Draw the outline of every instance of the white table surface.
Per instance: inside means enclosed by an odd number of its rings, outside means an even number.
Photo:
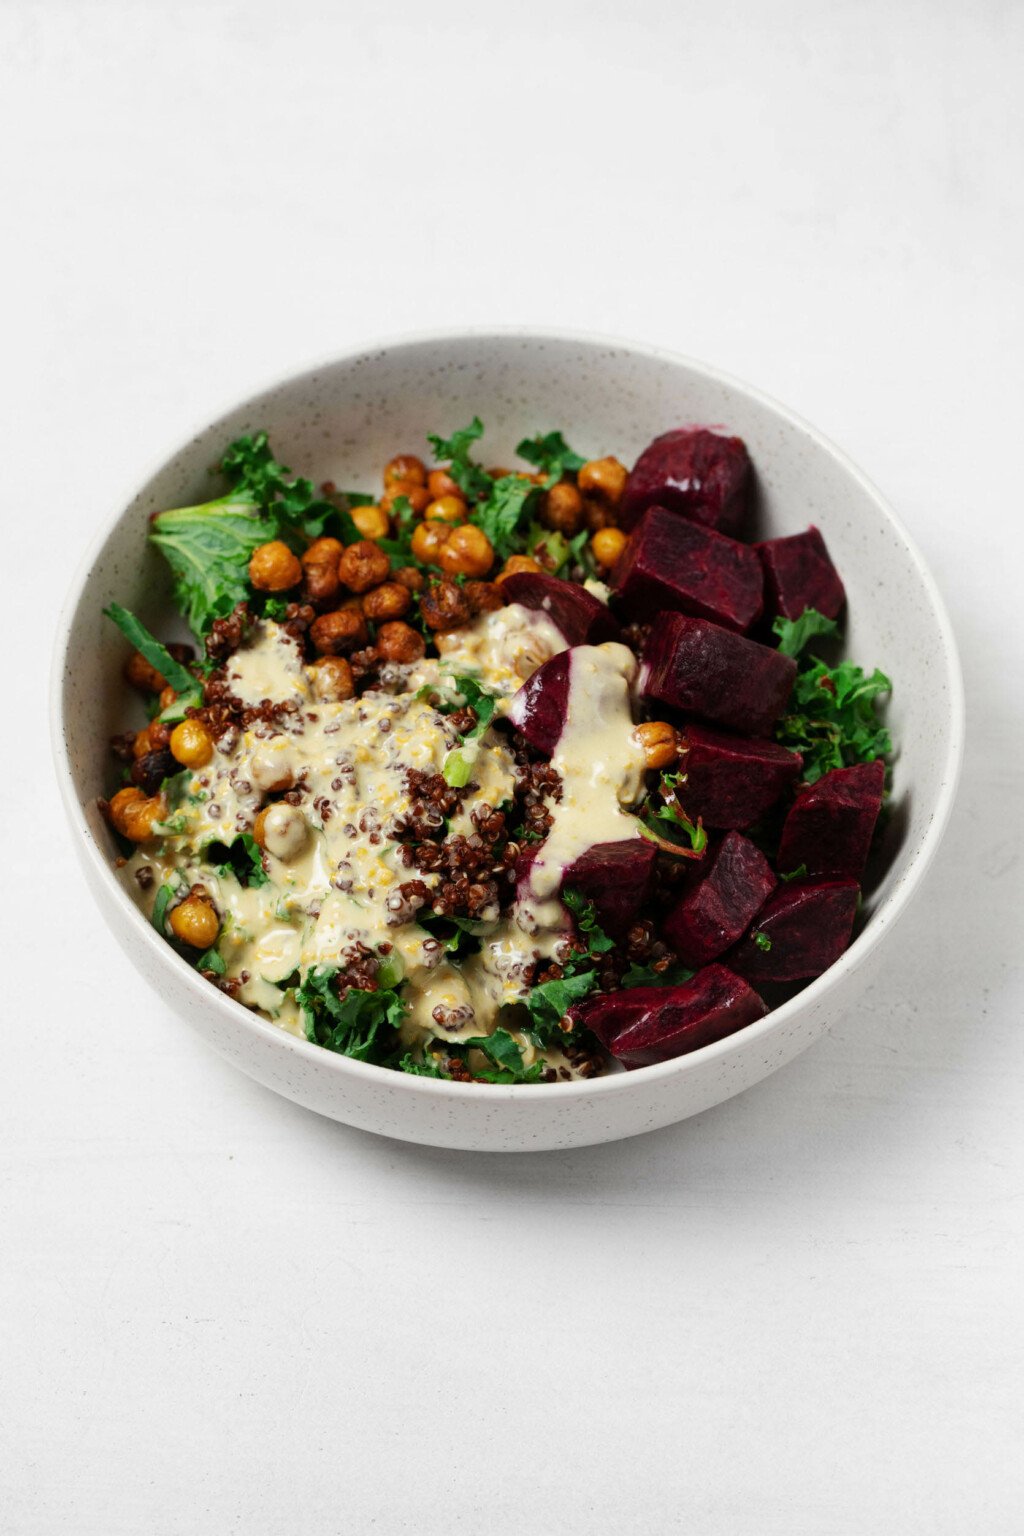
[[[9,0],[0,10],[3,248],[2,394],[7,706],[3,753],[4,1057],[0,1085],[0,1528],[6,1533],[629,1533],[1016,1533],[1024,1529],[1020,1448],[1024,1073],[1021,1048],[1022,304],[1022,9],[995,0],[608,4],[44,4]],[[128,485],[195,423],[291,364],[401,329],[499,321],[562,324],[660,341],[757,382],[839,440],[895,500],[945,588],[963,648],[972,729],[960,805],[925,894],[902,925],[883,984],[816,1049],[752,1092],[695,1120],[633,1142],[559,1155],[481,1158],[394,1144],[317,1119],[235,1075],[148,992],[106,933],[71,862],[48,759],[43,689],[55,611],[88,538]]]

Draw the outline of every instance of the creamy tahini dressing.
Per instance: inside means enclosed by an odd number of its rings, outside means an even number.
[[[598,646],[579,646],[571,652],[566,720],[550,762],[562,779],[562,799],[552,806],[553,824],[531,867],[528,887],[516,903],[515,918],[526,933],[550,939],[566,927],[564,909],[557,897],[565,871],[595,844],[640,837],[638,821],[623,808],[636,802],[643,783],[644,753],[633,727],[630,692],[637,666],[633,653],[624,645],[611,642]]]
[[[566,725],[553,762],[564,784],[549,836],[540,848],[528,889],[511,915],[487,914],[479,929],[482,949],[459,966],[449,962],[440,943],[413,919],[391,925],[401,882],[419,877],[431,888],[439,877],[404,867],[387,829],[411,807],[404,779],[410,767],[437,773],[460,739],[446,718],[416,691],[468,672],[499,699],[500,715],[527,677],[567,643],[548,616],[511,604],[442,639],[442,656],[389,672],[388,689],[343,702],[324,701],[296,643],[274,622],[262,622],[226,668],[230,688],[247,704],[288,702],[297,707],[272,726],[261,722],[243,731],[235,746],[189,776],[161,844],[137,849],[121,871],[128,890],[149,914],[161,885],[205,884],[223,920],[217,946],[229,977],[240,979],[239,997],[296,1035],[304,1031],[294,994],[298,976],[316,964],[335,964],[352,945],[389,946],[388,962],[402,977],[408,1012],[401,1034],[412,1047],[433,1036],[455,1041],[494,1030],[499,1008],[524,996],[523,974],[538,954],[556,954],[565,936],[565,912],[555,897],[563,870],[593,843],[636,835],[636,824],[621,808],[640,794],[643,754],[632,734],[629,689],[636,662],[626,647],[612,644],[574,649]],[[300,806],[277,801],[265,824],[265,884],[245,886],[203,854],[212,842],[229,843],[251,827],[268,794],[294,784],[305,788]],[[498,733],[488,731],[451,830],[472,833],[472,811],[511,799],[515,780],[513,757]],[[144,889],[136,877],[145,865],[153,877]],[[527,1065],[536,1052],[522,1040]]]

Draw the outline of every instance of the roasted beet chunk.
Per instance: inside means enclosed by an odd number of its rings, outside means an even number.
[[[802,757],[770,741],[732,736],[712,728],[690,724],[683,733],[681,766],[686,778],[676,793],[691,821],[699,817],[707,828],[746,828],[758,820],[800,776]]]
[[[816,977],[837,960],[850,942],[860,888],[854,879],[793,881],[780,887],[763,908],[751,932],[728,955],[729,964],[753,982],[788,982]]]
[[[774,889],[777,883],[766,858],[750,840],[733,830],[726,835],[713,857],[706,874],[696,881],[670,913],[663,925],[663,937],[687,966],[699,967],[714,959],[738,941]]]
[[[827,772],[818,780],[799,791],[783,827],[778,856],[778,867],[784,874],[803,867],[809,875],[848,876],[858,880],[862,875],[882,800],[885,772],[883,761],[877,760]]]
[[[530,609],[546,612],[561,632],[569,645],[595,644],[622,639],[620,627],[606,605],[580,585],[541,573],[521,572],[505,577],[500,586],[507,602],[520,604]]]
[[[537,669],[515,695],[509,708],[508,719],[533,747],[550,757],[558,743],[567,714],[570,684],[570,650],[559,653]]]
[[[766,541],[755,546],[764,567],[768,603],[773,613],[794,621],[809,607],[832,619],[837,618],[845,603],[845,589],[828,553],[823,537],[812,524],[804,533]]]
[[[614,583],[622,611],[631,619],[642,619],[661,609],[677,610],[745,632],[762,614],[763,572],[756,552],[749,546],[691,522],[659,506],[651,506],[641,517],[615,570]]]
[[[624,937],[635,920],[638,911],[648,892],[653,875],[657,852],[655,845],[643,837],[595,844],[566,870],[563,884],[577,891],[594,904],[599,923],[615,938]]]
[[[613,1056],[632,1069],[671,1059],[717,1041],[764,1016],[767,1010],[762,998],[742,979],[722,965],[706,966],[687,982],[671,988],[644,987],[599,997],[573,1011],[575,1017],[598,1035]]]
[[[724,437],[703,428],[684,428],[670,431],[655,439],[641,455],[629,476],[620,506],[620,526],[631,528],[648,506],[657,504],[702,525],[730,534],[739,533],[750,498],[751,467],[745,444],[737,437]]]
[[[653,628],[644,650],[641,689],[648,698],[752,736],[767,736],[787,706],[796,671],[795,660],[707,621],[675,613],[661,615]]]

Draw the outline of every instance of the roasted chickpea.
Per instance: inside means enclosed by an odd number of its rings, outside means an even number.
[[[390,571],[390,558],[377,544],[369,540],[360,540],[345,549],[339,562],[338,573],[341,582],[352,592],[361,594],[378,585],[386,579]]]
[[[301,556],[304,594],[314,603],[326,604],[336,596],[339,587],[338,566],[344,548],[339,540],[331,537],[324,537],[315,540]]]
[[[372,540],[387,537],[390,529],[390,523],[387,511],[382,506],[370,504],[351,508],[352,519],[363,538]]]
[[[587,528],[593,533],[613,525],[615,520],[615,511],[604,502],[598,499],[589,497],[584,499],[584,517]]]
[[[305,845],[308,834],[308,826],[300,809],[284,802],[279,802],[263,809],[256,817],[253,829],[253,836],[258,845],[278,858],[283,860],[295,858]]]
[[[124,674],[127,681],[142,692],[160,692],[166,685],[166,680],[137,650],[128,659],[124,668]]]
[[[249,560],[249,578],[253,586],[260,591],[278,592],[285,591],[297,585],[302,576],[302,568],[298,558],[281,540],[273,540],[255,548]]]
[[[495,579],[500,584],[509,576],[522,573],[543,573],[543,569],[538,561],[529,556],[521,555],[512,555],[506,561],[501,571]]]
[[[596,532],[590,542],[590,547],[595,559],[599,565],[608,570],[615,566],[620,558],[628,541],[628,537],[624,531],[618,528],[609,526]]]
[[[414,593],[422,591],[425,585],[425,579],[422,572],[414,567],[410,566],[401,568],[393,573],[393,579],[406,587],[409,591]]]
[[[574,485],[566,481],[556,484],[543,497],[539,517],[542,524],[569,537],[575,535],[583,525],[584,517],[583,501],[580,493]]]
[[[193,948],[201,950],[209,949],[216,941],[220,928],[217,912],[209,900],[191,894],[170,911],[168,922],[172,933],[182,942]]]
[[[453,532],[452,526],[446,522],[424,521],[414,530],[411,541],[412,554],[425,565],[439,565],[440,551]]]
[[[421,611],[424,621],[432,631],[445,631],[458,628],[467,623],[471,616],[471,607],[462,589],[446,574],[440,580],[432,582],[421,598]]]
[[[481,578],[488,573],[494,562],[494,551],[490,541],[480,528],[472,524],[465,524],[455,528],[440,551],[439,562],[443,570],[450,575],[462,574],[468,577]]]
[[[426,521],[440,521],[455,524],[463,522],[468,514],[468,504],[460,494],[449,494],[431,501],[425,510],[424,515]]]
[[[303,566],[310,565],[337,564],[344,551],[344,547],[340,540],[330,536],[324,536],[313,540],[302,555],[301,560]]]
[[[337,610],[319,617],[311,625],[309,634],[317,651],[324,655],[338,655],[366,644],[368,635],[365,621],[360,604],[346,604]]]
[[[499,479],[507,477],[514,473],[521,473],[525,478],[525,472],[515,472],[507,468],[499,466],[493,466],[486,469],[486,474],[492,479]]]
[[[146,797],[140,787],[130,786],[121,789],[114,794],[109,802],[108,811],[110,821],[117,831],[123,835],[127,836],[125,817],[130,807],[137,807],[145,801]]]
[[[384,469],[383,479],[386,488],[397,482],[407,482],[424,487],[427,482],[426,466],[420,458],[411,454],[399,454],[390,460]]]
[[[330,655],[322,658],[313,664],[314,680],[317,696],[324,702],[341,702],[352,698],[356,692],[353,675],[350,665],[343,657]]]
[[[603,458],[590,461],[582,466],[577,477],[579,489],[583,496],[598,500],[611,507],[618,505],[625,488],[628,472],[623,464],[611,455]]]
[[[421,660],[425,653],[426,645],[424,637],[409,625],[401,621],[383,623],[378,631],[376,645],[382,659],[389,662],[407,664]]]
[[[162,689],[159,699],[159,708],[162,713],[169,708],[176,702],[178,695],[174,688],[168,685]]]
[[[134,842],[144,842],[152,835],[154,823],[162,819],[165,808],[164,802],[160,796],[147,797],[139,787],[132,786],[121,790],[112,798],[109,808],[110,819],[117,831]]]
[[[496,582],[477,580],[470,580],[465,583],[463,590],[474,615],[497,610],[505,605],[505,600],[500,587]]]
[[[408,611],[412,600],[410,591],[401,583],[394,581],[388,581],[368,592],[363,599],[363,608],[366,617],[376,622],[398,619]]]
[[[679,749],[678,736],[673,726],[667,722],[653,721],[641,724],[635,728],[635,734],[643,748],[645,759],[645,766],[648,770],[666,768],[677,760]]]
[[[204,766],[211,760],[213,753],[213,741],[204,723],[196,718],[188,718],[174,727],[170,737],[170,749],[177,761],[186,767],[197,768]]]
[[[290,789],[295,781],[295,772],[287,739],[279,737],[262,743],[255,751],[250,761],[250,776],[256,787],[267,792],[281,792]],[[319,667],[325,663],[316,663]]]
[[[456,496],[464,499],[460,487],[447,470],[441,468],[437,468],[429,472],[427,479],[427,486],[432,499],[439,499],[445,496]]]
[[[404,497],[408,502],[413,513],[417,515],[423,514],[431,499],[429,491],[425,485],[414,484],[410,482],[395,482],[388,486],[381,498],[380,507],[389,514],[393,512],[395,503],[399,497]]]

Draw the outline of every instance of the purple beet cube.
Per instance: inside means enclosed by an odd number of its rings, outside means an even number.
[[[620,627],[606,605],[581,585],[542,573],[520,572],[504,578],[501,589],[507,601],[547,613],[570,645],[595,644],[622,639]]]
[[[509,708],[508,719],[533,747],[548,757],[553,753],[561,735],[567,714],[570,685],[571,649],[557,654],[539,667],[515,694]]]
[[[801,880],[782,885],[764,906],[751,932],[728,954],[729,965],[753,982],[787,982],[817,977],[839,958],[850,942],[860,889],[855,879],[831,880]]]
[[[649,891],[655,868],[657,849],[653,843],[642,837],[594,844],[565,871],[563,885],[576,890],[594,904],[599,922],[614,939],[625,937]]]
[[[622,611],[630,618],[646,618],[659,610],[675,610],[715,622],[734,630],[745,631],[762,615],[764,574],[755,549],[690,521],[660,506],[648,507],[637,524],[615,570],[613,581]]]
[[[689,723],[683,735],[681,767],[685,777],[676,794],[691,820],[701,819],[707,828],[746,828],[761,818],[797,780],[802,768],[802,757],[771,741],[732,736],[709,727]]]
[[[761,998],[743,979],[718,963],[704,968],[686,983],[669,988],[645,987],[609,994],[580,1005],[573,1017],[593,1030],[616,1058],[630,1070],[668,1060],[720,1040],[764,1016],[768,1009]]]
[[[805,532],[760,543],[754,546],[763,564],[769,605],[774,614],[795,621],[809,606],[831,619],[837,618],[844,605],[846,597],[844,586],[829,556],[823,536],[812,524]]]
[[[640,687],[647,698],[751,736],[767,736],[786,708],[796,672],[796,662],[779,652],[702,619],[674,613],[660,615],[644,648]]]
[[[804,866],[809,875],[847,876],[858,880],[863,872],[882,800],[885,772],[884,762],[875,761],[829,771],[815,782],[800,789],[783,827],[778,856],[778,867],[785,874]]]
[[[649,506],[657,504],[692,521],[731,535],[739,532],[749,503],[752,479],[750,459],[740,438],[722,436],[703,427],[674,429],[658,437],[642,452],[628,479],[620,505],[620,525],[629,530]]]
[[[751,841],[735,831],[729,831],[715,853],[706,874],[694,884],[670,912],[662,927],[662,936],[686,965],[697,968],[714,959],[739,940],[775,888],[777,881],[764,855]]]

